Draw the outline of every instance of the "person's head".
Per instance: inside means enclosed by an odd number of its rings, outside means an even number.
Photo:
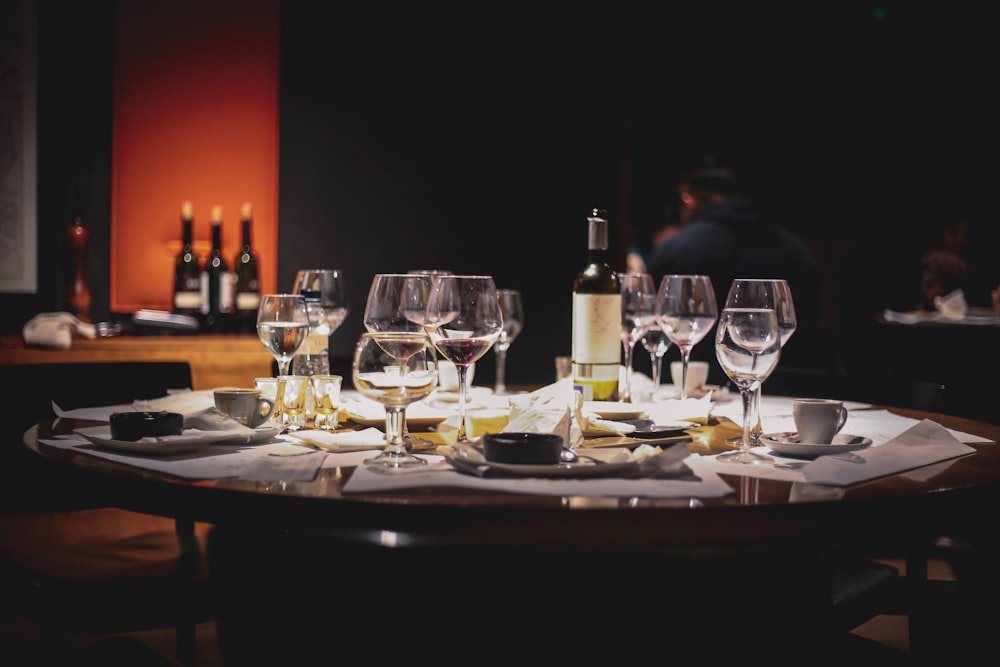
[[[683,174],[678,184],[679,214],[682,222],[687,222],[693,212],[702,206],[719,203],[738,193],[736,177],[732,169],[718,165],[712,158],[704,159],[702,165]]]

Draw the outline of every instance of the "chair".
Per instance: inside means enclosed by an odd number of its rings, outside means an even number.
[[[64,409],[132,403],[135,399],[163,397],[171,389],[192,388],[191,369],[187,362],[75,362],[67,363],[9,365],[3,369],[5,391],[16,390],[4,400],[14,418],[3,422],[0,455],[8,472],[2,500],[3,554],[0,564],[0,581],[6,590],[4,615],[31,621],[51,644],[76,635],[97,635],[174,627],[178,659],[185,664],[193,664],[196,623],[213,619],[205,553],[208,526],[183,519],[175,520],[114,508],[103,495],[100,475],[62,467],[35,455],[19,444],[24,430],[53,414],[52,402]]]

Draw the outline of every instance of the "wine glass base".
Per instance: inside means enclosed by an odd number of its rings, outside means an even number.
[[[726,452],[717,456],[716,460],[723,462],[754,465],[758,465],[774,463],[774,460],[770,457],[750,451],[741,451]]]
[[[725,442],[730,445],[737,447],[742,447],[742,436],[735,436],[726,439]],[[759,436],[751,436],[750,447],[756,447],[761,445]]]
[[[383,472],[391,472],[395,470],[409,469],[428,464],[426,460],[412,455],[408,453],[401,453],[399,454],[384,452],[375,457],[363,460],[363,462],[366,466],[379,468]]]

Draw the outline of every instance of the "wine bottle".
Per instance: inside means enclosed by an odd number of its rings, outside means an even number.
[[[588,263],[576,276],[573,285],[572,322],[573,389],[583,394],[584,400],[597,400],[618,401],[618,393],[621,347],[620,339],[621,325],[621,287],[619,277],[609,264],[608,235],[609,221],[605,209],[594,208],[588,219]]]
[[[203,298],[202,309],[205,330],[211,332],[223,332],[229,328],[233,309],[233,280],[226,261],[222,253],[222,208],[215,205],[212,209],[211,227],[212,249],[205,261],[202,273],[201,289]]]
[[[251,333],[256,331],[256,317],[260,302],[260,290],[258,256],[253,248],[251,235],[252,215],[252,205],[248,202],[243,205],[241,212],[242,236],[242,246],[235,258],[234,264],[235,284],[235,312],[237,330],[244,333]]]
[[[174,270],[173,303],[173,313],[197,317],[201,314],[201,276],[200,259],[193,249],[193,207],[191,201],[183,201],[181,209],[182,237],[182,247],[176,258]]]

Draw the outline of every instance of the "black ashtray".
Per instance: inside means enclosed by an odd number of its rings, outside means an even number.
[[[144,437],[154,437],[170,435],[181,435],[183,431],[183,415],[179,413],[163,411],[133,411],[129,412],[115,412],[110,415],[110,426],[112,439],[122,441],[136,441]]]
[[[501,432],[484,434],[482,439],[485,458],[490,462],[514,464],[560,464],[563,447],[563,439],[560,435],[534,432]]]

